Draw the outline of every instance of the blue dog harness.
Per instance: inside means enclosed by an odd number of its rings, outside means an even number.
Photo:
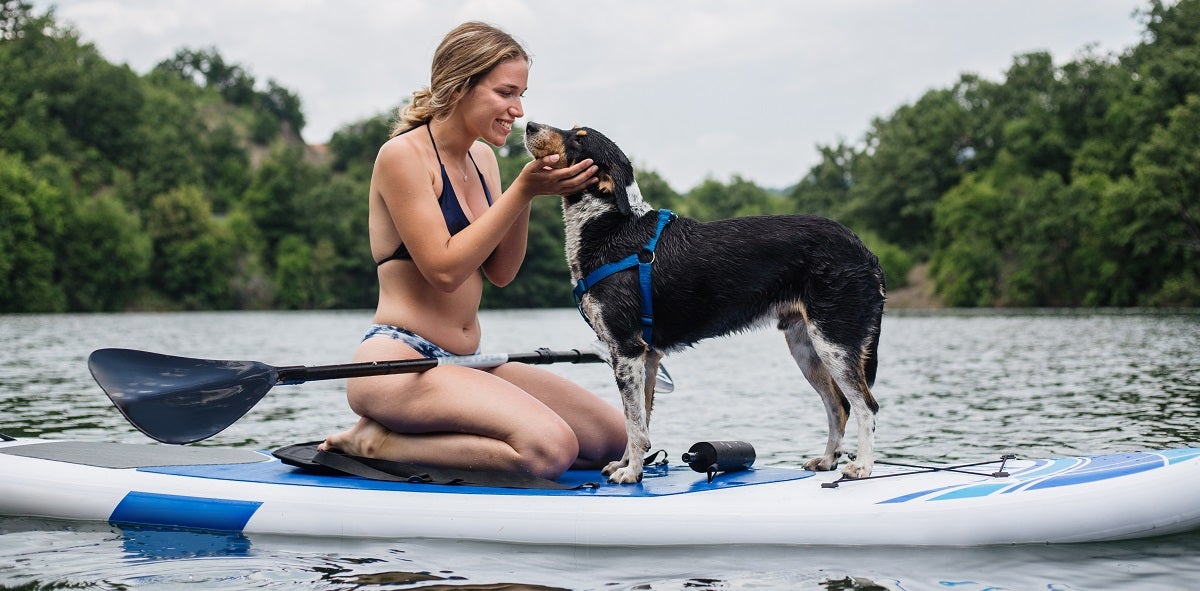
[[[654,254],[660,235],[668,223],[676,218],[678,214],[664,208],[660,212],[655,233],[641,251],[618,261],[606,264],[594,270],[578,282],[573,291],[576,306],[590,326],[591,322],[582,309],[582,297],[590,288],[613,274],[636,266],[638,267],[641,292],[641,319],[643,338],[648,347],[652,348],[653,320],[653,312],[651,288],[651,268],[654,261]],[[646,255],[646,261],[642,260],[642,255]]]

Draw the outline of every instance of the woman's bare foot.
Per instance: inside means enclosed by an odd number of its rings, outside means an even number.
[[[387,429],[380,424],[366,417],[361,417],[353,428],[330,436],[318,446],[319,450],[326,451],[335,450],[345,454],[364,457],[376,457],[390,433]]]

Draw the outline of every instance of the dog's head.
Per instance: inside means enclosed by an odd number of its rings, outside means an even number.
[[[619,212],[626,215],[634,213],[630,197],[640,202],[641,197],[636,188],[632,163],[616,144],[598,131],[587,127],[575,127],[570,130],[564,130],[541,124],[530,122],[526,125],[525,138],[526,147],[535,158],[540,158],[553,154],[561,156],[555,167],[564,168],[590,158],[598,168],[599,183],[591,191],[604,196],[611,196]]]

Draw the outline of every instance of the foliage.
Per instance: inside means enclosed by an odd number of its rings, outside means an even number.
[[[62,288],[55,280],[55,259],[54,246],[63,236],[62,221],[66,211],[61,191],[34,176],[19,158],[0,152],[0,309],[39,312],[62,311],[65,306],[65,295]]]
[[[951,88],[930,90],[917,101],[874,121],[861,143],[819,147],[822,159],[787,195],[798,209],[829,215],[931,263],[929,270],[944,304],[960,306],[1200,306],[1200,231],[1196,222],[1200,201],[1197,104],[1200,94],[1200,1],[1183,0],[1170,5],[1153,0],[1140,15],[1147,29],[1142,43],[1118,56],[1100,56],[1090,51],[1058,67],[1047,53],[1018,54],[1001,82],[990,82],[966,73]]]
[[[146,309],[366,308],[375,305],[376,280],[367,237],[367,192],[375,154],[389,136],[392,110],[345,126],[324,146],[307,146],[301,137],[305,122],[300,97],[271,79],[262,84],[245,66],[227,62],[215,47],[179,50],[143,75],[105,60],[78,32],[23,0],[0,0],[0,313]],[[914,101],[872,121],[862,139],[815,147],[820,161],[783,191],[768,190],[737,174],[727,181],[710,178],[680,193],[653,170],[638,169],[638,183],[646,202],[704,220],[736,216],[801,212],[831,217],[855,229],[881,260],[891,289],[901,288],[911,268],[926,261],[941,302],[954,306],[1200,306],[1200,0],[1151,1],[1135,16],[1144,27],[1142,42],[1119,54],[1099,54],[1090,48],[1062,64],[1043,51],[1017,55],[999,81],[964,72],[946,88],[932,88]],[[532,208],[527,256],[517,281],[502,289],[487,285],[483,304],[492,307],[570,306],[570,284],[563,258],[561,207],[557,199],[539,198]],[[496,151],[505,187],[529,160],[518,129]]]

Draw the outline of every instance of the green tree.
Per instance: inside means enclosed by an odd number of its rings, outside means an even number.
[[[336,258],[332,244],[327,240],[319,240],[314,247],[299,236],[289,235],[281,241],[277,250],[275,278],[277,296],[277,304],[285,308],[298,309],[329,308],[335,300],[332,288],[334,267]]]
[[[866,138],[866,151],[869,156],[855,161],[853,182],[842,220],[855,227],[870,228],[883,239],[907,249],[926,247],[933,239],[933,210],[939,199],[960,181],[964,172],[964,163],[970,158],[974,145],[973,133],[975,122],[971,112],[961,99],[961,87],[950,89],[929,91],[913,105],[901,106],[889,119],[875,119]]]
[[[637,183],[645,201],[652,207],[656,209],[667,209],[676,210],[681,208],[683,204],[683,197],[670,186],[655,170],[637,170],[635,174]]]
[[[198,187],[184,186],[153,198],[146,222],[147,231],[153,242],[153,256],[150,275],[152,284],[159,291],[189,309],[229,309],[233,303],[233,295],[229,280],[234,274],[234,254],[230,246],[233,241],[226,228],[213,220],[210,204]]]
[[[57,256],[61,281],[67,300],[67,309],[75,311],[120,311],[128,304],[146,283],[152,252],[152,245],[149,236],[143,232],[139,218],[127,210],[123,204],[110,196],[103,195],[93,198],[85,198],[68,217],[64,234],[67,238],[59,243]]]
[[[375,265],[370,257],[369,231],[367,226],[369,180],[361,180],[348,176],[338,176],[325,179],[296,196],[295,203],[298,211],[303,212],[296,226],[296,234],[310,244],[327,243],[332,266],[323,272],[330,274],[329,283],[338,286],[333,290],[330,301],[320,303],[320,307],[369,307],[375,304],[377,274]]]
[[[738,175],[734,175],[730,183],[726,185],[710,177],[689,192],[683,206],[685,214],[702,220],[715,220],[741,216],[777,213],[783,205],[779,200],[760,187]]]
[[[173,88],[149,84],[144,86],[145,100],[141,113],[134,127],[138,138],[137,149],[126,152],[119,165],[132,174],[132,182],[128,187],[130,194],[125,196],[130,206],[138,212],[150,208],[150,202],[154,197],[183,185],[202,187],[205,181],[203,166],[208,149],[203,143],[207,130],[199,117],[193,97],[177,94]]]
[[[368,175],[380,148],[390,137],[390,115],[381,114],[364,120],[349,124],[334,132],[329,142],[329,148],[333,156],[332,169],[338,172],[348,172],[353,167],[360,171],[365,169]],[[518,134],[514,132],[510,137]]]
[[[1114,305],[1132,304],[1190,306],[1200,305],[1200,165],[1200,95],[1190,95],[1184,104],[1171,110],[1167,124],[1156,129],[1134,157],[1134,174],[1131,182],[1110,193],[1104,207],[1108,233],[1117,247],[1110,258],[1115,263],[1114,278],[1125,284],[1123,291],[1112,295]]]
[[[1080,271],[1095,263],[1087,241],[1093,232],[1089,215],[1098,207],[1098,197],[1087,183],[1066,187],[1055,171],[1043,171],[1036,178],[1023,173],[1024,162],[1002,151],[995,167],[969,176],[940,201],[935,212],[935,225],[940,239],[931,261],[931,271],[947,304],[954,306],[1074,306],[1084,302],[1091,284],[1088,273]]]
[[[298,207],[298,198],[316,184],[319,172],[305,162],[303,147],[290,145],[280,147],[272,151],[269,157],[262,163],[244,196],[243,205],[265,240],[268,253],[272,259],[276,245],[287,235],[302,234],[301,227],[303,221],[312,214]]]
[[[243,146],[235,129],[228,123],[223,123],[207,134],[203,152],[198,157],[203,180],[203,185],[212,199],[214,211],[218,213],[225,213],[239,200],[249,185],[252,173],[249,154]]]
[[[259,229],[244,208],[237,207],[222,221],[225,229],[231,237],[230,248],[234,251],[233,269],[230,284],[234,309],[269,309],[275,302],[275,284],[266,259],[266,245]]]
[[[789,190],[786,197],[791,203],[795,211],[828,217],[839,218],[846,206],[854,179],[854,163],[860,154],[853,148],[842,142],[835,146],[817,146],[822,161],[811,168],[804,178]]]
[[[57,312],[65,309],[66,299],[61,286],[55,280],[54,245],[63,238],[63,223],[67,208],[62,193],[44,181],[36,179],[19,157],[0,152],[0,312]]]

